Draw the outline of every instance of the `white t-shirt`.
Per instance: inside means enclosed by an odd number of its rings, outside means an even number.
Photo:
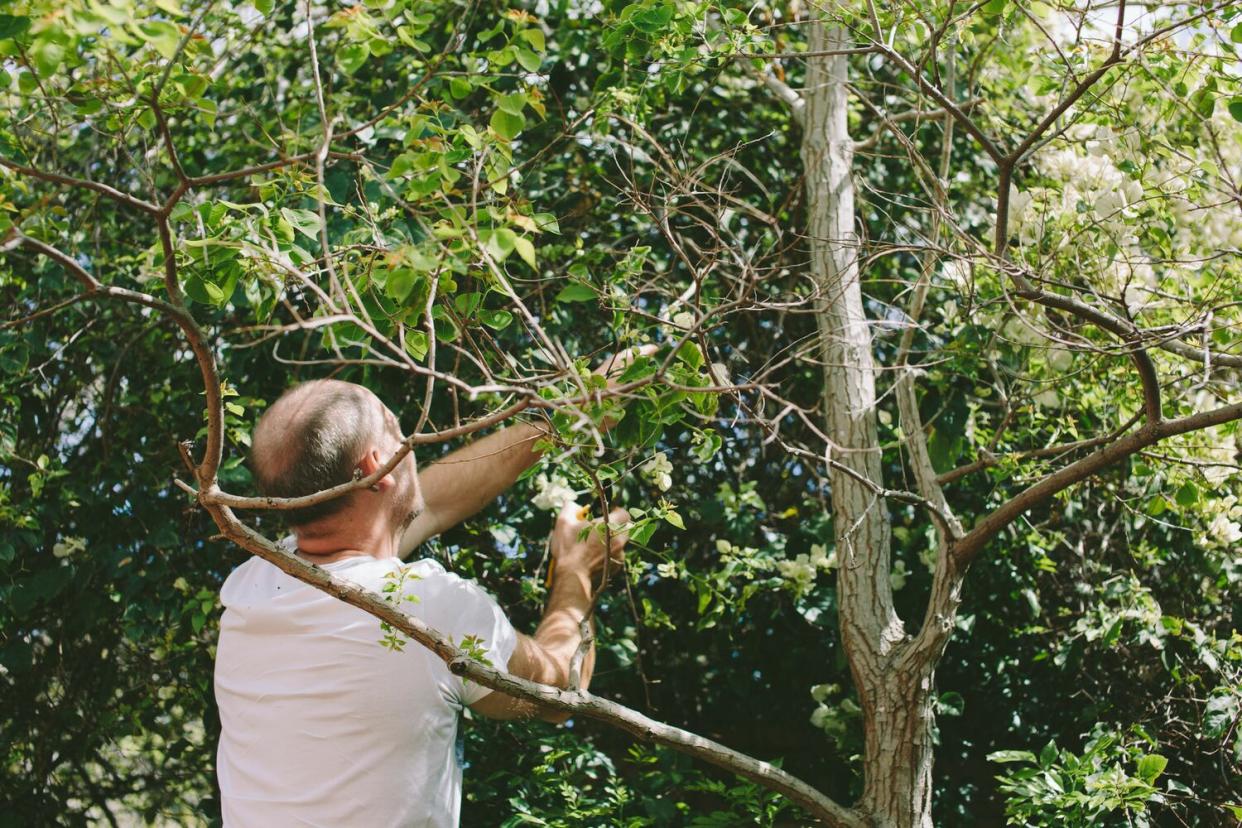
[[[380,620],[289,576],[259,558],[252,558],[231,573],[220,592],[224,606],[215,667],[215,689],[222,726],[217,761],[224,825],[233,828],[280,828],[284,826],[453,828],[459,821],[462,770],[456,747],[459,711],[492,691],[453,675],[439,658],[413,640],[399,653],[382,646]],[[449,573],[432,560],[410,563],[403,593],[418,596],[419,602],[402,601],[403,608],[459,643],[467,635],[478,636],[492,665],[505,667],[517,643],[516,633],[496,602],[478,586]],[[325,570],[382,594],[400,560],[353,557],[324,565]]]

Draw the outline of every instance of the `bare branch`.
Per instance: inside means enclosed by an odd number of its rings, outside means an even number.
[[[798,125],[803,125],[805,104],[800,94],[793,89],[769,70],[763,71],[755,70],[748,67],[749,71],[760,80],[788,107],[792,118]]]
[[[108,185],[93,181],[66,176],[15,163],[0,156],[0,165],[20,174],[61,185],[86,189],[100,193],[118,202],[153,215],[159,213],[160,207],[144,200],[120,191]]]

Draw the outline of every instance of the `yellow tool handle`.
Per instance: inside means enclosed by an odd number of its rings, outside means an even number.
[[[556,565],[556,561],[555,557],[550,557],[545,582],[545,587],[550,588],[553,581]],[[581,521],[586,519],[590,512],[590,505],[580,507],[576,514],[577,520]]]

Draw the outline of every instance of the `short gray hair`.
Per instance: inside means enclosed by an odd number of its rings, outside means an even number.
[[[374,407],[377,403],[366,389],[350,383],[320,380],[300,384],[286,391],[265,413],[256,427],[251,454],[251,467],[259,490],[265,496],[286,498],[306,496],[350,481],[371,439],[376,433],[377,419]],[[283,512],[290,525],[298,527],[332,516],[348,506],[356,494],[351,492],[324,502]]]

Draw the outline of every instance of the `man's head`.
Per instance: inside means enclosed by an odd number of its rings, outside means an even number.
[[[260,418],[252,438],[251,465],[258,487],[265,496],[299,498],[370,474],[384,464],[399,447],[402,439],[398,418],[371,392],[362,386],[337,380],[318,380],[301,383],[285,392]],[[291,525],[301,534],[329,534],[344,520],[389,521],[394,531],[400,531],[422,507],[412,452],[388,475],[370,489],[357,490],[325,502],[286,512]]]

